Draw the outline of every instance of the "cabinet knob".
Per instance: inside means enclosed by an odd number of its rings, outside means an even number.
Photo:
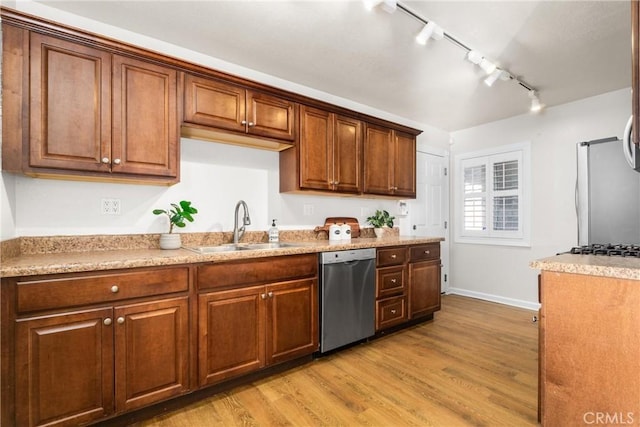
[[[113,160],[113,164],[118,165],[121,163],[121,159],[117,158]]]
[[[391,312],[391,314],[396,314],[397,311],[394,309],[392,309]]]
[[[391,278],[391,282],[395,284],[396,282],[397,284],[397,279],[393,278],[392,280]]]
[[[397,255],[396,254],[392,254],[391,257],[392,259],[396,259],[397,257]]]
[[[111,318],[107,318],[105,319],[104,319],[103,323],[108,326],[112,324],[112,320]]]
[[[424,253],[428,255],[430,254],[430,251],[429,250],[425,250]]]
[[[118,317],[117,319],[117,323],[119,324],[123,324],[125,322],[125,318],[123,317]]]
[[[119,287],[117,285],[113,285],[111,288],[111,292],[113,293],[117,293],[119,291]]]
[[[254,122],[250,122],[249,121],[248,126],[251,127],[255,126],[255,123]]]
[[[260,295],[262,300],[266,299],[267,295],[266,297],[266,293],[265,295],[264,293]]]
[[[101,161],[103,164],[107,164],[110,163],[110,159],[107,157],[103,157],[101,160]]]
[[[271,292],[268,292],[268,296],[271,298],[273,297],[273,292],[269,291]]]

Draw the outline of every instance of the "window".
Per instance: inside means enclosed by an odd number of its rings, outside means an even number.
[[[457,186],[460,201],[456,209],[456,228],[455,233],[456,241],[467,243],[495,244],[529,246],[529,220],[528,209],[530,196],[528,183],[530,148],[529,143],[523,143],[472,153],[467,153],[456,156]]]

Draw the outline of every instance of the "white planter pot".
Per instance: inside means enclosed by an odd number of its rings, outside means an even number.
[[[181,246],[181,238],[180,234],[166,233],[160,235],[160,249],[179,249]]]
[[[384,229],[382,228],[374,228],[374,232],[377,238],[382,238],[384,233]]]

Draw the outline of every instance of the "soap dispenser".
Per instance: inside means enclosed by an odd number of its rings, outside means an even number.
[[[268,232],[269,238],[269,242],[271,243],[275,243],[279,241],[279,233],[278,229],[276,225],[276,219],[272,219],[272,225]]]

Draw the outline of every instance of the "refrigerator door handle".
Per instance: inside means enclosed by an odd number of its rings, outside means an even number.
[[[633,116],[631,116],[628,121],[624,131],[623,138],[623,143],[622,145],[624,156],[631,168],[635,169],[635,163],[633,157],[633,142],[631,137],[632,131],[632,126]]]

